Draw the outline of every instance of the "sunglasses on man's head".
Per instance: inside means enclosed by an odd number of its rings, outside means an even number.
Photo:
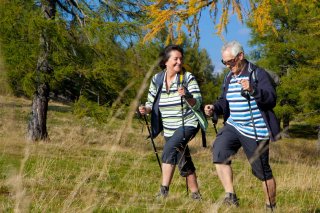
[[[237,57],[239,56],[241,52],[239,53],[235,56],[236,57],[227,61],[224,61],[222,58],[221,61],[225,66],[229,65],[230,66],[234,66],[236,62]]]

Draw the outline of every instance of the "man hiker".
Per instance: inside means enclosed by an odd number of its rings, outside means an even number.
[[[276,106],[276,92],[267,72],[263,69],[256,66],[245,59],[244,51],[242,45],[236,41],[232,41],[223,45],[221,50],[222,56],[222,63],[230,69],[224,80],[221,97],[213,104],[204,106],[206,115],[210,116],[214,113],[220,115],[224,114],[224,126],[218,133],[213,145],[213,160],[220,180],[224,188],[226,195],[223,202],[227,205],[238,206],[239,202],[233,187],[233,172],[231,166],[231,157],[236,154],[240,147],[242,147],[251,165],[253,175],[263,182],[262,184],[265,195],[266,208],[273,210],[276,205],[276,183],[269,162],[269,141],[275,141],[280,130],[278,122],[272,109]]]

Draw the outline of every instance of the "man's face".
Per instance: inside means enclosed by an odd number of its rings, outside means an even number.
[[[232,73],[236,74],[237,76],[241,71],[241,62],[243,58],[243,54],[241,51],[239,54],[235,56],[231,53],[231,49],[229,48],[222,53],[222,63],[230,69]]]

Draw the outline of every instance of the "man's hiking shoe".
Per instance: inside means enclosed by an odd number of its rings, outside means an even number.
[[[269,213],[276,212],[276,204],[266,204],[266,212],[271,212]]]
[[[191,198],[196,201],[201,201],[202,199],[202,197],[200,193],[198,192],[192,192],[191,194]]]
[[[226,206],[231,206],[238,207],[239,205],[239,200],[236,195],[237,194],[231,193],[226,193],[226,195],[224,199],[223,204],[228,205]]]
[[[165,198],[168,196],[169,191],[169,187],[167,186],[162,186],[161,184],[160,189],[159,193],[156,195],[156,199],[160,199]]]

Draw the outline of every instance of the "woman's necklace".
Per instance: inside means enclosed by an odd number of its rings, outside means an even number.
[[[167,76],[166,81],[166,89],[168,93],[170,89],[170,87],[172,84],[175,78],[175,75],[171,77],[169,76]]]

